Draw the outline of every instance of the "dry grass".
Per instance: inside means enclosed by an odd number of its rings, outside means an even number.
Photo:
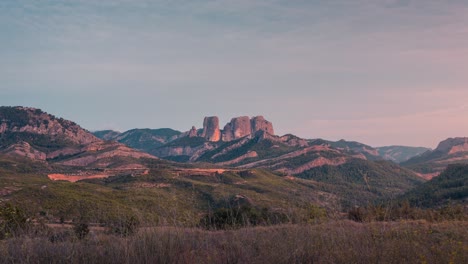
[[[51,241],[51,234],[19,237],[0,241],[0,263],[183,263],[468,263],[468,222],[460,221],[433,223],[422,221],[359,223],[348,221],[338,221],[314,225],[289,225],[247,228],[230,231],[207,231],[199,229],[176,228],[172,227],[140,228],[138,234],[125,238],[99,233],[91,233],[85,240],[76,240],[72,236],[66,237],[67,231],[54,230],[56,237],[62,238]]]

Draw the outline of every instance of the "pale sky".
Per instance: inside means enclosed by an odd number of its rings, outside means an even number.
[[[194,125],[200,128],[204,116],[218,115],[223,125],[233,117],[263,115],[274,124],[277,134],[291,133],[306,138],[342,139],[359,141],[373,146],[402,145],[435,147],[439,141],[449,137],[468,136],[468,0],[462,0],[231,0],[0,0],[0,105],[20,105],[40,108],[55,115],[70,119],[90,130],[170,127],[184,131]]]

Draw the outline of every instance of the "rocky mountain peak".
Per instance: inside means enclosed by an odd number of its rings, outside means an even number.
[[[203,131],[201,136],[209,141],[216,142],[221,140],[221,132],[219,128],[219,119],[216,115],[211,117],[205,117],[204,120],[203,127]]]
[[[269,134],[274,136],[274,132],[272,123],[266,120],[265,120],[263,116],[256,116],[251,119],[251,123],[252,133],[256,133],[258,131],[264,131]]]
[[[189,131],[188,136],[188,137],[192,138],[190,137],[196,137],[198,136],[198,132],[195,126],[192,126],[191,130]]]
[[[242,117],[233,118],[231,121],[231,131],[225,131],[225,133],[232,133],[233,140],[234,139],[236,139],[244,137],[252,134],[252,132],[250,118],[246,116],[242,116]]]
[[[224,127],[222,139],[224,141],[230,141],[244,137],[249,136],[253,136],[259,131],[263,131],[274,136],[274,132],[272,123],[266,120],[265,120],[263,116],[258,116],[251,118],[247,116],[242,116],[234,118]]]
[[[467,152],[468,150],[468,138],[464,137],[460,137],[456,138],[449,138],[439,143],[438,147],[435,149],[444,153],[451,154],[459,152]]]
[[[0,134],[7,133],[28,133],[47,136],[53,139],[59,138],[66,139],[68,142],[80,145],[88,144],[94,142],[99,141],[99,139],[73,122],[62,118],[58,118],[39,109],[26,107],[0,107]]]

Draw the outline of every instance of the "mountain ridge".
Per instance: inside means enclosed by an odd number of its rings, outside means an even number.
[[[407,161],[402,163],[402,165],[415,171],[423,177],[430,179],[437,176],[446,169],[448,165],[456,163],[468,164],[468,137],[458,137],[456,138],[449,138],[440,142],[436,149],[424,153],[418,156],[412,158]]]
[[[105,168],[120,165],[124,167],[129,164],[138,163],[138,159],[142,158],[157,159],[157,158],[147,153],[135,150],[121,143],[101,140],[88,131],[71,121],[56,117],[41,110],[36,108],[24,107],[0,107],[0,151],[3,155],[26,157],[35,160],[62,165],[78,167],[87,167],[92,166],[96,168]]]

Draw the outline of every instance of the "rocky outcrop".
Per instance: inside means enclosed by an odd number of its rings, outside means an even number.
[[[225,126],[223,131],[222,140],[226,142],[241,138],[248,136],[252,136],[259,131],[263,131],[271,135],[274,135],[274,132],[272,123],[266,120],[265,120],[263,116],[256,116],[251,119],[247,116],[238,117],[234,118]]]
[[[192,126],[192,129],[189,131],[188,136],[188,137],[193,138],[191,137],[196,137],[198,136],[198,132],[195,126]]]
[[[249,117],[245,116],[242,117],[234,118],[231,121],[233,138],[236,139],[251,135],[252,133],[251,123]]]
[[[28,133],[40,135],[45,135],[53,139],[65,139],[70,143],[79,145],[83,145],[98,141],[99,139],[87,131],[83,129],[74,122],[53,116],[42,111],[40,109],[24,107],[0,107],[0,133]]]
[[[438,148],[437,146],[436,150],[447,154],[452,154],[460,152],[468,152],[468,138],[464,137],[461,137],[457,138],[450,138],[439,143]]]
[[[128,147],[118,142],[101,140],[75,123],[46,113],[39,109],[22,107],[0,107],[0,140],[0,153],[8,155],[12,155],[26,157],[35,160],[70,166],[91,166],[94,168],[105,168],[108,166],[115,166],[128,165],[128,162],[135,163],[140,163],[139,158],[154,159],[158,159],[149,154]]]
[[[266,120],[265,120],[263,116],[256,116],[251,119],[251,125],[252,133],[256,133],[258,131],[262,131],[266,132],[271,135],[274,135],[274,132],[272,123]]]
[[[204,119],[202,137],[203,137],[209,141],[214,142],[220,141],[221,139],[221,132],[219,128],[219,119],[216,115],[211,117],[205,117]]]

